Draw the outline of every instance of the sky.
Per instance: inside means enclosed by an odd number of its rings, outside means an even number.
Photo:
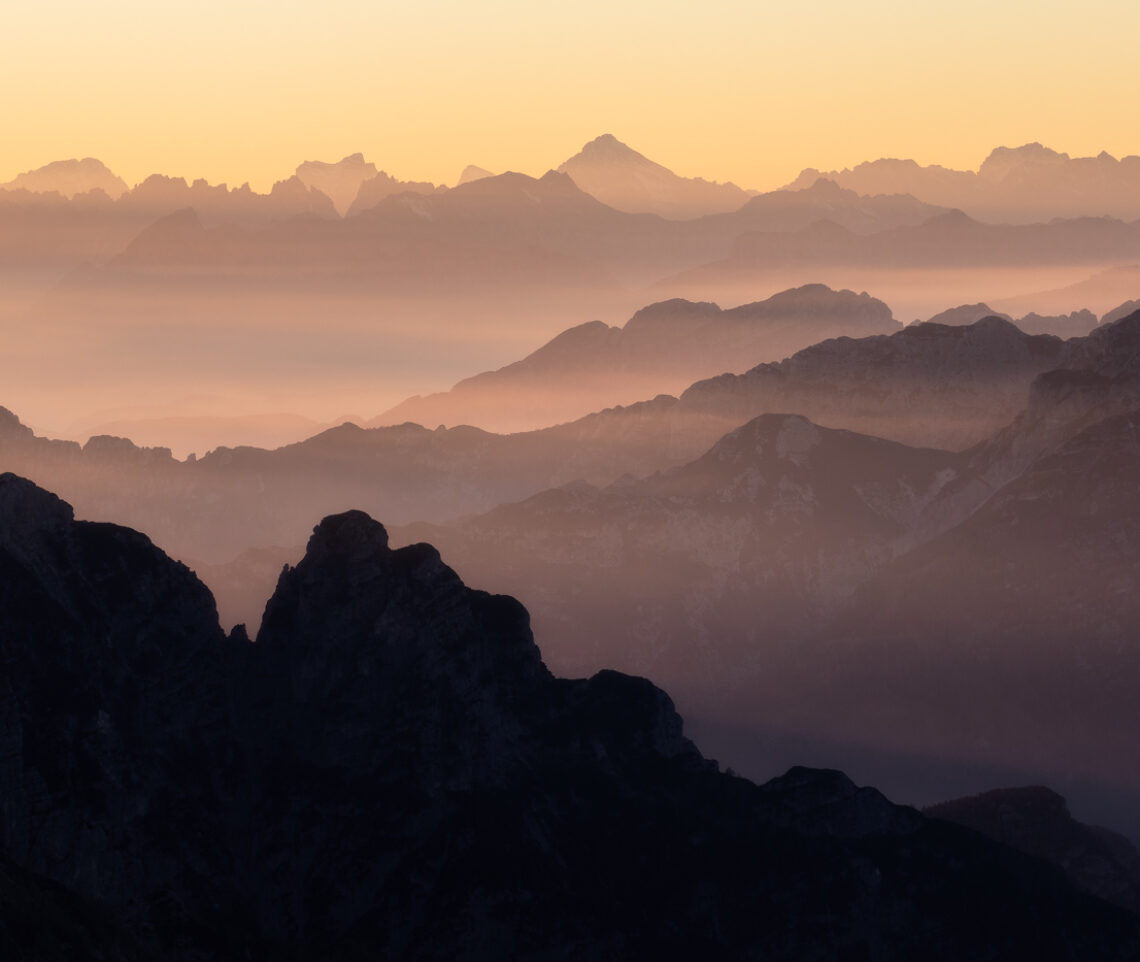
[[[0,35],[0,182],[56,159],[95,155],[132,184],[155,172],[267,189],[305,160],[333,160],[358,151],[396,177],[452,184],[466,164],[538,174],[572,156],[585,142],[606,131],[677,172],[767,190],[792,180],[802,167],[840,168],[885,155],[974,170],[993,147],[1038,141],[1073,155],[1140,153],[1140,127],[1133,121],[1140,85],[1132,48],[1140,30],[1140,5],[1131,0],[954,0],[874,0],[776,4],[737,0],[588,0],[556,5],[523,0],[384,2],[357,0],[41,0],[7,6]]]

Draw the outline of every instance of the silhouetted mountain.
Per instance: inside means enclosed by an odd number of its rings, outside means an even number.
[[[201,415],[123,419],[86,424],[83,428],[72,428],[69,434],[85,438],[102,435],[130,438],[138,447],[168,447],[179,460],[192,453],[204,453],[219,447],[257,446],[271,448],[298,442],[314,435],[327,427],[311,419],[287,413],[241,416]]]
[[[605,486],[627,474],[640,477],[696,459],[724,434],[763,413],[798,411],[827,427],[850,429],[919,445],[965,448],[1009,423],[1023,408],[1031,379],[1062,363],[1062,341],[1029,336],[996,319],[971,327],[913,326],[889,336],[832,339],[780,362],[694,384],[679,400],[668,396],[594,414],[557,427],[505,436],[466,427],[432,431],[412,424],[363,430],[349,424],[275,451],[221,448],[188,465],[174,460],[166,449],[141,449],[127,441],[112,450],[104,443],[80,445],[18,435],[0,449],[3,466],[63,492],[88,518],[128,520],[176,555],[216,565],[252,547],[299,544],[313,516],[356,505],[397,522],[438,521],[491,508],[577,479]]]
[[[762,787],[716,771],[691,745],[667,696],[646,681],[607,671],[577,682],[554,679],[543,666],[519,603],[468,589],[427,544],[391,551],[383,528],[358,511],[329,517],[316,527],[302,562],[283,573],[254,646],[239,632],[222,637],[208,593],[193,576],[129,529],[73,521],[68,506],[23,480],[0,476],[0,650],[6,670],[0,681],[5,791],[0,823],[5,877],[51,897],[0,902],[6,958],[42,958],[42,946],[90,936],[89,957],[137,958],[127,938],[163,959],[416,957],[420,959],[708,957],[1000,959],[1130,959],[1140,948],[1137,918],[1076,891],[1060,874],[969,832],[894,806],[836,773],[796,769]],[[86,907],[61,930],[54,918],[70,905]]]
[[[316,161],[305,161],[296,168],[295,174],[305,186],[319,190],[331,199],[338,213],[343,216],[348,212],[363,184],[377,177],[379,173],[374,164],[365,161],[362,153],[355,153],[335,163]]]
[[[432,194],[448,188],[425,182],[401,181],[388,175],[385,171],[381,171],[373,177],[361,183],[354,199],[348,209],[347,215],[355,214],[373,207],[387,197],[403,193],[422,194]]]
[[[39,193],[55,192],[69,199],[76,195],[98,190],[115,200],[128,190],[128,185],[97,159],[88,157],[81,160],[76,159],[56,161],[39,168],[22,173],[9,182],[0,185],[0,190],[23,190]]]
[[[983,318],[995,316],[1013,323],[1025,333],[1033,335],[1049,334],[1063,338],[1082,337],[1090,333],[1097,325],[1096,315],[1087,310],[1074,311],[1067,315],[1043,316],[1032,312],[1016,320],[1008,315],[994,311],[984,303],[963,305],[945,310],[931,317],[926,323],[937,323],[947,325],[972,325]]]
[[[613,208],[630,212],[655,213],[671,219],[690,219],[708,214],[736,210],[748,200],[750,193],[731,183],[717,183],[698,178],[684,178],[638,153],[607,133],[586,144],[581,151],[558,167],[558,171],[569,175],[580,188]]]
[[[623,479],[601,490],[579,482],[442,528],[425,528],[472,578],[480,577],[534,600],[547,658],[558,670],[577,674],[600,658],[628,670],[649,674],[683,690],[690,705],[731,698],[754,665],[779,663],[782,652],[813,631],[876,570],[902,550],[934,496],[966,470],[963,456],[822,428],[797,415],[765,414],[729,433],[693,462],[639,480]]]
[[[696,717],[780,733],[816,752],[873,762],[907,793],[927,794],[927,771],[1019,771],[1062,784],[1084,804],[1134,828],[1129,800],[1140,796],[1133,765],[1140,722],[1131,693],[1140,682],[1140,659],[1131,641],[1140,622],[1140,517],[1135,496],[1140,477],[1133,436],[1140,426],[1139,313],[1079,339],[1031,338],[995,317],[968,328],[918,325],[893,336],[848,343],[880,347],[933,335],[940,349],[916,356],[943,366],[992,337],[1028,378],[1035,362],[1054,368],[1034,380],[1023,415],[982,443],[956,455],[825,430],[797,417],[767,415],[730,434],[694,463],[639,480],[624,479],[602,490],[576,484],[446,526],[411,529],[400,537],[431,535],[472,579],[520,597],[531,607],[551,663],[579,672],[600,661],[654,673]],[[842,340],[817,346],[775,368],[815,355],[842,356]],[[902,390],[881,412],[923,409]],[[888,370],[864,381],[888,396],[895,390]],[[964,367],[982,386],[989,375],[976,358]],[[920,365],[908,371],[936,397]],[[927,760],[908,778],[905,758]],[[585,646],[574,630],[584,624],[594,644]],[[846,406],[857,415],[858,393]],[[995,384],[1010,389],[1003,371]]]
[[[1086,308],[1066,315],[1044,316],[1032,312],[1018,319],[1014,323],[1025,332],[1031,334],[1052,334],[1066,339],[1086,336],[1098,325],[1097,316]]]
[[[934,216],[947,213],[945,209],[922,202],[907,194],[862,194],[842,188],[833,181],[820,179],[804,190],[779,190],[760,194],[750,199],[731,219],[739,224],[741,229],[776,233],[802,231],[822,221],[837,225],[855,234],[868,235],[892,228],[920,225]],[[717,220],[728,223],[729,215],[723,215]]]
[[[796,411],[823,425],[849,429],[914,445],[958,449],[978,442],[1013,419],[1024,408],[1027,389],[1036,376],[1061,363],[1063,344],[1055,338],[1025,335],[1013,325],[998,318],[988,318],[963,328],[936,324],[911,325],[894,334],[858,339],[839,338],[816,344],[779,363],[760,365],[742,375],[723,375],[693,384],[681,397],[680,408],[692,417],[702,414],[735,424],[765,411]]]
[[[864,293],[833,291],[823,285],[810,285],[781,293],[760,302],[722,311],[716,304],[671,300],[638,310],[622,329],[594,321],[568,329],[527,357],[508,366],[461,381],[446,393],[408,399],[370,422],[369,426],[414,421],[425,425],[467,423],[498,431],[528,430],[572,419],[600,409],[664,393],[679,392],[697,379],[727,371],[742,371],[759,362],[777,360],[827,337],[855,337],[891,333],[899,328],[886,305]]]
[[[492,172],[484,169],[475,165],[469,165],[464,168],[457,182],[456,187],[470,182],[488,177],[495,176]]]
[[[960,208],[983,220],[1022,223],[1045,221],[1055,217],[1108,216],[1130,219],[1140,218],[1140,157],[1130,156],[1119,160],[1104,152],[1095,157],[1074,158],[1034,143],[1015,148],[999,147],[992,151],[976,172],[951,170],[937,165],[921,166],[912,160],[883,159],[860,164],[854,168],[824,173],[809,167],[789,186],[793,189],[810,187],[822,175],[861,193],[907,192],[927,202]]]
[[[1134,313],[1140,309],[1140,299],[1127,301],[1112,310],[1105,313],[1100,322],[1103,325],[1109,325]]]
[[[1100,270],[1081,280],[1059,287],[1042,290],[1038,289],[1018,297],[1006,298],[999,303],[1008,310],[1017,313],[1027,311],[1043,311],[1064,313],[1079,309],[1089,309],[1096,313],[1109,313],[1124,301],[1132,300],[1140,291],[1140,264],[1134,263]],[[1042,285],[1039,280],[1035,286],[1039,289]]]
[[[1013,318],[1007,315],[996,312],[983,302],[970,305],[963,305],[945,310],[929,318],[926,323],[960,326],[971,325],[984,318],[996,316],[1013,324]]]
[[[1073,882],[1090,893],[1136,913],[1140,913],[1140,852],[1123,836],[1104,828],[1084,824],[1073,818],[1063,797],[1045,787],[1026,787],[994,790],[978,795],[941,803],[925,809],[925,814],[970,828],[1008,846],[1043,859],[1061,868]]]

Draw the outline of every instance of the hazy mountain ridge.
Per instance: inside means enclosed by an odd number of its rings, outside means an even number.
[[[986,224],[957,211],[934,216],[917,225],[890,227],[868,236],[860,235],[831,220],[821,220],[802,229],[783,233],[751,232],[738,236],[731,255],[720,263],[710,264],[685,276],[684,280],[708,280],[704,275],[761,268],[802,266],[851,265],[882,269],[1015,266],[1031,264],[1100,264],[1133,260],[1140,256],[1140,226],[1115,219],[1086,217],[1025,225]]]
[[[741,207],[753,192],[744,190],[731,183],[717,183],[698,178],[684,178],[638,153],[607,133],[586,144],[581,151],[560,165],[557,170],[570,176],[579,187],[610,206],[623,211],[655,213],[670,219],[690,219],[713,213],[732,211]]]
[[[1095,157],[1074,158],[1034,143],[1015,148],[995,147],[976,172],[952,170],[938,165],[921,166],[912,160],[883,159],[859,164],[855,168],[824,173],[810,168],[803,171],[789,188],[808,188],[822,176],[861,193],[906,192],[932,203],[961,208],[984,220],[1026,222],[1084,215],[1104,215],[1130,219],[1140,218],[1140,157],[1128,156],[1118,160],[1104,151]]]
[[[970,328],[920,325],[886,336],[826,341],[777,364],[694,384],[679,400],[668,396],[594,414],[557,427],[505,436],[468,428],[433,431],[414,425],[362,430],[349,424],[275,451],[246,448],[217,450],[191,464],[174,461],[166,449],[141,450],[127,442],[91,441],[87,446],[32,438],[13,415],[3,450],[3,465],[63,492],[90,518],[129,520],[174,554],[209,563],[224,562],[250,547],[298,544],[312,516],[356,505],[400,523],[438,520],[488,509],[579,478],[603,486],[627,474],[639,477],[696,459],[726,433],[764,412],[796,411],[822,424],[931,447],[967,447],[1009,423],[1024,407],[1028,385],[1037,374],[1059,365],[1064,342],[1049,337],[1031,337],[996,319]]]
[[[493,430],[528,430],[566,421],[606,407],[634,402],[644,397],[680,391],[695,380],[725,371],[742,370],[764,360],[778,360],[822,339],[842,335],[856,337],[891,332],[899,327],[886,305],[864,293],[833,291],[823,285],[809,285],[772,296],[764,301],[725,310],[713,304],[674,300],[643,307],[620,329],[595,321],[570,328],[519,362],[460,381],[448,392],[407,400],[369,422],[369,426],[414,421],[425,424],[471,423]]]
[[[89,157],[80,160],[75,159],[55,161],[36,169],[21,173],[11,181],[0,184],[0,191],[25,191],[37,193],[55,193],[68,199],[95,191],[100,191],[114,200],[129,190],[128,185],[97,159]]]
[[[834,338],[812,346],[779,363],[760,365],[740,375],[722,375],[693,384],[681,396],[680,407],[694,417],[703,413],[721,419],[743,419],[765,410],[793,410],[829,427],[840,427],[913,445],[958,449],[969,447],[1010,422],[1024,408],[1028,387],[1035,377],[1062,362],[1064,342],[1052,337],[1027,335],[1008,322],[992,317],[964,327],[929,324],[907,326],[893,335],[858,339]]]
[[[427,544],[391,551],[383,528],[358,511],[330,517],[317,526],[302,562],[282,575],[256,645],[218,630],[209,595],[193,576],[128,529],[74,522],[67,506],[19,478],[0,476],[0,561],[6,570],[0,642],[9,673],[0,692],[7,792],[0,816],[6,859],[75,895],[97,899],[111,935],[90,950],[107,951],[128,932],[149,952],[170,959],[349,957],[377,952],[426,958],[545,958],[560,950],[604,958],[710,952],[723,958],[861,955],[872,960],[915,952],[945,960],[975,956],[1061,958],[1075,945],[1085,958],[1125,959],[1140,945],[1137,919],[1072,890],[1058,874],[960,829],[925,819],[834,773],[797,769],[762,787],[717,772],[687,741],[667,695],[643,680],[607,671],[580,682],[553,679],[541,663],[520,604],[467,589]],[[34,947],[51,911],[5,902],[0,918],[17,958]],[[75,683],[62,701],[57,680],[63,665]],[[826,891],[826,925],[805,924],[814,914]],[[156,682],[132,695],[143,676]],[[779,894],[780,911],[764,909]]]

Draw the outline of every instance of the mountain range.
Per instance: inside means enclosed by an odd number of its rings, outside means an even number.
[[[364,425],[375,426],[411,421],[423,424],[468,423],[496,431],[530,430],[584,416],[590,412],[660,394],[679,392],[696,380],[726,371],[747,369],[758,362],[779,360],[821,340],[838,336],[857,337],[892,333],[900,327],[885,304],[866,294],[831,290],[824,285],[810,285],[777,294],[763,301],[725,310],[714,304],[675,299],[641,308],[621,329],[596,320],[568,329],[528,356],[505,367],[460,381],[449,392],[408,399]]]
[[[1134,637],[1137,558],[1135,433],[1138,404],[1135,346],[1140,314],[1133,314],[1080,340],[1040,342],[1054,352],[1050,370],[1033,380],[1021,416],[979,444],[958,453],[917,448],[818,426],[798,415],[766,414],[727,435],[691,464],[603,487],[571,485],[449,525],[411,528],[399,537],[432,537],[466,573],[488,587],[511,591],[530,605],[549,661],[563,671],[584,671],[595,659],[662,679],[693,719],[781,734],[753,741],[752,764],[760,771],[792,743],[818,758],[859,757],[876,779],[913,798],[943,787],[922,766],[975,779],[981,769],[1065,785],[1067,795],[1136,831],[1129,807],[1140,794],[1131,760],[1140,723],[1130,693],[1140,681]],[[1015,331],[993,318],[972,328]],[[573,629],[585,623],[592,647]],[[934,333],[970,330],[929,325]],[[906,770],[906,758],[926,760]]]
[[[1033,142],[1016,148],[999,147],[993,150],[976,171],[960,171],[936,165],[922,166],[911,160],[883,159],[862,163],[851,169],[824,172],[811,168],[805,169],[789,187],[793,189],[810,187],[822,176],[861,193],[908,193],[930,203],[961,209],[983,220],[1002,223],[1027,223],[1091,215],[1133,220],[1140,217],[1140,157],[1130,156],[1118,160],[1104,151],[1095,157],[1073,157]]]
[[[327,517],[315,528],[302,561],[283,572],[254,645],[241,632],[221,633],[209,594],[193,575],[129,529],[74,520],[69,506],[20,478],[0,475],[0,653],[0,725],[5,793],[0,811],[0,879],[13,894],[0,901],[0,942],[8,959],[222,959],[412,957],[423,959],[674,958],[860,958],[1129,959],[1140,950],[1138,918],[1080,891],[1058,870],[948,823],[893,804],[835,772],[796,768],[760,787],[717,769],[686,739],[668,696],[645,680],[607,671],[579,680],[556,679],[545,669],[518,602],[468,589],[427,544],[391,550],[383,527],[358,511]]]
[[[296,561],[307,517],[357,504],[398,521],[431,520],[434,525],[395,528],[396,538],[437,542],[470,581],[524,598],[540,630],[546,657],[557,670],[580,673],[608,665],[653,676],[670,686],[706,743],[759,777],[797,758],[850,767],[908,799],[928,801],[1010,779],[1047,781],[1112,825],[1132,826],[1128,800],[1140,795],[1126,760],[1135,753],[1130,680],[1138,667],[1129,644],[1133,571],[1135,467],[1130,461],[1137,397],[1134,342],[1140,315],[1134,314],[1068,341],[1025,333],[997,317],[966,326],[915,324],[892,335],[827,340],[784,361],[698,383],[680,396],[620,407],[550,429],[502,436],[465,427],[432,431],[413,425],[366,430],[347,425],[277,451],[220,449],[190,464],[110,437],[83,446],[38,438],[9,416],[1,441],[5,465],[67,492],[89,517],[130,519],[210,578],[231,622],[257,624],[280,565]]]

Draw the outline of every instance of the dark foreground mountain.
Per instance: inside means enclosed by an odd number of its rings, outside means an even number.
[[[5,958],[202,959],[694,959],[1132,959],[1140,949],[1137,918],[1077,891],[1059,873],[963,830],[897,807],[835,772],[796,769],[762,787],[719,772],[685,739],[669,698],[646,681],[607,671],[578,682],[555,679],[541,663],[523,608],[511,599],[468,590],[427,544],[391,551],[383,528],[358,511],[327,518],[316,528],[303,561],[283,573],[256,644],[219,630],[210,595],[195,577],[127,528],[73,521],[69,506],[20,478],[0,476],[0,779],[0,942]]]
[[[1091,893],[1135,912],[1140,912],[1140,852],[1123,836],[1102,827],[1084,824],[1073,817],[1064,798],[1046,787],[1033,786],[995,790],[938,804],[925,809],[925,814],[965,826],[1018,850],[1044,859],[1063,869],[1072,881]]]

